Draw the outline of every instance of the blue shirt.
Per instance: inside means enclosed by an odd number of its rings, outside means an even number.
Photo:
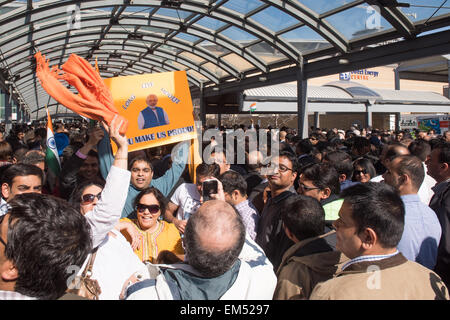
[[[188,160],[189,150],[189,141],[183,141],[180,146],[174,153],[175,159],[173,159],[172,167],[161,177],[151,180],[150,186],[157,188],[166,198],[177,182],[184,170]],[[101,141],[98,144],[99,165],[102,176],[106,179],[112,164],[114,160],[114,156],[112,154],[109,137],[109,136],[104,129],[105,134]],[[133,206],[134,200],[141,191],[137,189],[128,181],[123,183],[129,183],[128,195],[122,213],[121,218],[126,217],[135,210]]]
[[[405,225],[402,237],[397,247],[400,252],[409,260],[414,261],[432,270],[436,263],[438,245],[441,237],[441,227],[438,219],[434,211],[429,207],[422,203],[417,194],[401,195],[405,208]]]

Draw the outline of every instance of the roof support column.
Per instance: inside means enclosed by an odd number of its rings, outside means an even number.
[[[400,90],[400,77],[398,69],[398,65],[394,70],[395,78],[395,90]],[[398,111],[396,114],[395,112],[395,131],[400,131],[400,127],[401,115]]]
[[[203,83],[201,83],[200,86],[200,121],[201,119],[203,129],[206,129],[206,110],[204,94],[204,90]]]
[[[2,96],[1,99],[3,103],[4,101],[4,109],[5,129],[5,133],[9,133],[12,127],[12,121],[11,123],[12,113],[12,109],[11,98],[8,92],[6,92],[2,91],[1,96]]]
[[[447,98],[449,98],[450,100],[450,59],[448,58],[447,59],[448,76],[448,85]]]
[[[369,102],[367,102],[366,105],[366,128],[368,127],[372,127],[372,113],[371,108],[372,104]]]
[[[308,138],[308,124],[307,101],[307,80],[305,79],[303,61],[301,57],[299,66],[297,72],[297,101],[298,105],[297,110],[298,134],[303,138]]]
[[[320,126],[320,117],[319,112],[314,112],[314,128],[319,128]]]

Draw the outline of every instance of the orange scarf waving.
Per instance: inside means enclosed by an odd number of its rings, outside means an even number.
[[[98,72],[84,59],[75,54],[71,54],[68,60],[62,66],[62,71],[55,66],[50,69],[48,61],[39,51],[35,55],[37,67],[36,72],[42,86],[48,94],[61,104],[73,111],[92,120],[105,121],[109,126],[115,115],[117,115],[119,119],[124,121],[119,131],[124,135],[128,126],[128,121],[120,115],[115,107],[111,93],[108,87],[106,87]],[[62,84],[59,80],[64,80],[78,90],[78,95],[74,94]]]

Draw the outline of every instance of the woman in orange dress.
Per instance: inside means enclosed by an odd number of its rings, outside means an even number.
[[[157,258],[162,251],[166,255],[168,252],[173,258],[177,257],[181,262],[184,258],[184,251],[180,235],[174,224],[161,220],[160,217],[164,215],[167,201],[160,191],[152,186],[141,191],[135,200],[135,207],[137,219],[122,218],[121,221],[131,223],[135,226],[141,235],[140,244],[136,250],[134,251],[143,262],[158,263],[167,262]],[[128,239],[129,235],[124,232],[124,236]]]

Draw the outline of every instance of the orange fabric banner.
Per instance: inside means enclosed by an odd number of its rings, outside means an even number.
[[[128,122],[124,117],[120,116],[115,106],[111,93],[96,70],[84,59],[75,54],[71,54],[68,60],[62,65],[61,70],[54,66],[50,69],[48,60],[39,52],[35,53],[36,63],[36,73],[41,85],[47,93],[57,101],[74,112],[93,120],[104,121],[109,125],[116,114],[119,119],[124,121],[119,131],[123,134],[127,131],[128,126]],[[64,85],[58,80],[63,80],[77,89],[78,95],[74,94]]]

